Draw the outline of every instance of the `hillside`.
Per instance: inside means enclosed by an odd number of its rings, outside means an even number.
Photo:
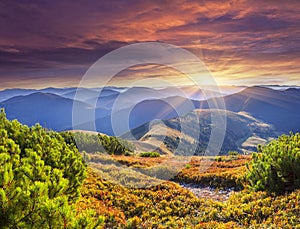
[[[248,113],[252,116],[258,119],[273,125],[277,131],[283,132],[288,133],[286,132],[292,131],[296,132],[300,130],[300,99],[300,89],[288,89],[283,91],[275,90],[263,87],[250,87],[238,93],[231,95],[225,96],[224,98],[227,109],[234,112],[239,112],[243,111]]]
[[[221,152],[223,154],[231,150],[236,150],[242,152],[255,151],[258,143],[263,144],[270,140],[271,137],[276,137],[276,133],[273,127],[270,125],[260,121],[245,113],[235,113],[230,111],[208,110],[198,109],[179,118],[174,118],[165,120],[162,122],[157,122],[147,123],[134,129],[129,133],[122,136],[126,139],[130,139],[130,133],[140,142],[149,144],[153,146],[158,145],[157,150],[162,151],[167,154],[174,151],[177,147],[180,141],[183,141],[186,148],[182,150],[185,155],[187,155],[190,148],[195,144],[199,144],[195,154],[197,155],[201,155],[207,146],[207,144],[211,131],[211,115],[218,115],[221,111],[221,115],[227,117],[227,127],[223,146]],[[194,131],[198,130],[195,125],[199,125],[200,134],[198,140],[194,137],[199,135]],[[183,134],[181,130],[181,125],[185,125],[185,131]],[[199,120],[195,119],[196,116]]]
[[[73,100],[64,98],[54,94],[37,92],[32,94],[24,96],[17,96],[5,101],[0,103],[0,107],[5,108],[5,110],[9,119],[16,119],[20,121],[20,122],[29,126],[35,125],[36,123],[40,123],[43,127],[55,130],[63,130],[72,126],[72,118]],[[90,107],[86,104],[81,102],[77,102],[82,109],[87,109]]]

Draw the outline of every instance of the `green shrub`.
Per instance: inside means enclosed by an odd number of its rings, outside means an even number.
[[[86,166],[81,155],[75,147],[71,145],[67,145],[61,135],[55,132],[45,130],[38,124],[32,127],[21,125],[17,120],[11,121],[7,120],[3,109],[1,110],[0,117],[0,222],[1,228],[66,228],[66,223],[70,229],[80,222],[76,221],[76,215],[74,215],[75,203],[80,195],[79,191],[86,174]]]
[[[238,156],[240,154],[238,152],[234,151],[229,151],[228,154],[230,156]]]
[[[185,168],[188,169],[190,169],[192,167],[191,164],[186,164]]]
[[[79,132],[72,133],[70,132],[62,132],[61,135],[64,139],[67,144],[76,146],[79,151],[84,151],[88,153],[94,153],[99,152],[106,153],[112,155],[132,155],[136,147],[131,143],[125,140],[113,136],[109,136],[98,134]]]
[[[247,177],[249,181],[251,186],[256,190],[265,190],[269,192],[274,192],[278,194],[281,194],[287,191],[291,191],[300,187],[300,133],[295,134],[295,135],[291,133],[290,135],[284,135],[273,141],[264,147],[260,146],[258,150],[261,153],[254,153],[252,157],[253,157],[251,164],[248,166],[249,172]]]
[[[215,159],[215,161],[219,162],[223,161],[223,158],[220,156],[216,156]]]
[[[144,152],[140,154],[140,157],[153,157],[151,158],[156,157],[160,157],[160,154],[157,152]]]
[[[131,143],[125,140],[113,136],[109,136],[98,134],[98,137],[101,144],[104,148],[106,152],[106,153],[114,155],[123,155],[126,153],[133,153],[135,148],[135,146]]]

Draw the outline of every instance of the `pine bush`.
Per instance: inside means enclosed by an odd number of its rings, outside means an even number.
[[[300,134],[298,133],[296,134],[290,133],[290,135],[283,135],[276,140],[274,140],[264,147],[258,146],[258,153],[254,153],[252,157],[252,161],[248,167],[249,171],[248,176],[247,176],[250,183],[250,186],[256,190],[264,190],[273,193],[282,194],[286,192],[292,191],[300,187]]]
[[[80,195],[79,190],[85,177],[86,171],[86,166],[81,156],[76,148],[66,144],[66,143],[59,133],[44,130],[39,124],[32,127],[21,125],[17,120],[11,121],[7,120],[3,109],[0,114],[0,228],[73,228],[79,223],[75,220],[74,209],[74,204]]]

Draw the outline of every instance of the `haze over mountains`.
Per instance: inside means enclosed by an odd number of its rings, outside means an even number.
[[[177,102],[181,101],[178,106],[182,105],[188,100],[196,97],[201,99],[210,98],[208,93],[204,94],[199,88],[192,87],[172,88],[168,88],[156,89],[140,87],[127,88],[111,87],[103,88],[66,88],[48,88],[39,90],[29,89],[8,89],[0,92],[0,106],[5,108],[8,118],[13,119],[17,119],[21,122],[28,125],[33,125],[38,122],[45,127],[54,130],[60,131],[72,129],[72,116],[73,102],[79,103],[83,110],[94,109],[96,114],[95,116],[97,125],[97,130],[110,135],[114,134],[111,128],[110,121],[112,112],[122,115],[131,110],[131,128],[141,125],[156,118],[162,119],[166,118],[175,117],[176,113],[169,111],[170,106],[166,104],[172,100]],[[140,109],[142,111],[151,107],[153,108],[141,115]],[[220,96],[224,94],[215,92],[209,94]]]
[[[110,135],[116,134],[113,130],[111,119],[119,120],[120,131],[117,135],[125,134],[131,131],[139,141],[149,145],[149,136],[155,139],[154,128],[162,128],[155,125],[150,126],[151,121],[158,119],[162,120],[170,135],[168,140],[176,143],[180,137],[180,129],[179,116],[184,117],[190,113],[196,114],[200,121],[201,135],[199,139],[194,139],[187,132],[185,141],[188,147],[189,142],[200,144],[199,153],[205,145],[209,136],[211,123],[209,118],[214,110],[209,110],[209,106],[215,97],[223,97],[226,106],[227,126],[223,151],[234,150],[244,151],[251,150],[257,142],[262,143],[282,133],[295,132],[300,131],[300,88],[286,88],[274,89],[256,86],[257,87],[239,88],[229,91],[216,92],[201,90],[195,87],[169,88],[162,88],[158,89],[138,87],[128,88],[109,87],[103,88],[80,88],[80,97],[76,96],[76,88],[48,88],[39,90],[29,89],[8,89],[0,92],[0,107],[5,108],[8,119],[18,119],[21,123],[31,126],[38,122],[46,128],[61,131],[73,129],[72,124],[72,113],[74,101],[82,111],[95,110],[95,123],[97,131]],[[172,144],[164,143],[164,146],[157,146],[166,153],[172,152]],[[191,133],[194,125],[192,120],[180,119],[185,121],[191,128]],[[85,122],[83,125],[77,129],[85,129]],[[124,124],[128,126],[123,128]]]

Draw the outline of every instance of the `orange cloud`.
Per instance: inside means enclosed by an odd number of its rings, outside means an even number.
[[[140,1],[136,0],[126,1],[99,1],[93,0],[88,2],[81,0],[77,1],[26,1],[26,3],[11,1],[0,1],[0,74],[3,80],[11,77],[31,80],[41,84],[51,78],[58,85],[62,85],[62,78],[69,84],[75,84],[91,64],[106,53],[114,49],[130,43],[148,41],[158,41],[171,43],[190,50],[201,58],[219,82],[226,84],[240,84],[247,83],[260,84],[262,79],[269,80],[277,78],[284,83],[296,83],[299,75],[300,47],[299,43],[300,31],[300,2],[296,0],[279,1],[239,0],[222,1],[218,0],[202,1],[194,0],[154,1]],[[143,69],[143,73],[139,70],[139,77],[146,77],[150,69]],[[154,73],[158,78],[160,73]]]

